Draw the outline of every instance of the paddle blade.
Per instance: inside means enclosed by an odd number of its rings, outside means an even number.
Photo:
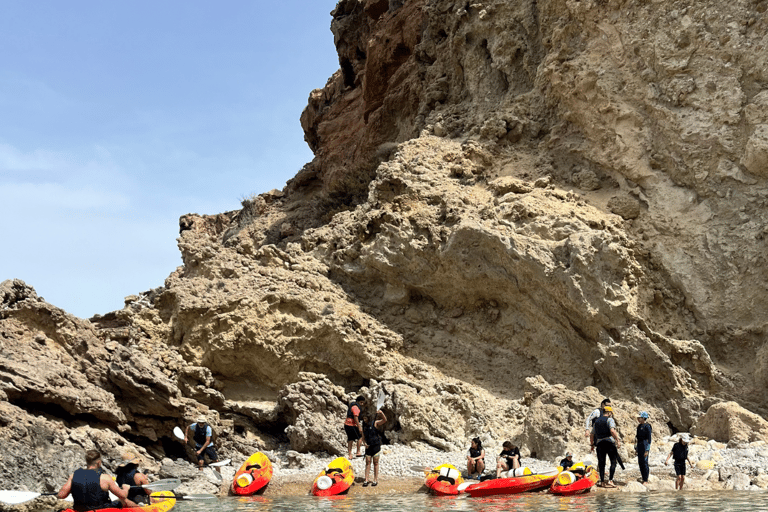
[[[10,505],[14,505],[23,503],[34,499],[42,495],[36,492],[22,491],[12,491],[2,490],[0,493],[0,502]]]
[[[191,494],[187,495],[177,495],[176,498],[186,500],[208,500],[217,499],[217,496],[210,494]]]
[[[381,408],[384,404],[386,397],[385,393],[384,393],[383,389],[379,391],[379,393],[376,408],[376,410],[380,410]]]
[[[180,427],[176,426],[173,430],[173,434],[179,439],[182,440],[184,440],[184,434]]]
[[[141,486],[142,488],[147,489],[154,491],[168,491],[172,490],[181,485],[181,480],[178,478],[172,478],[168,479],[160,480]]]
[[[0,502],[10,505],[20,504],[35,499],[40,496],[54,496],[58,493],[41,493],[29,491],[16,491],[0,490]],[[70,495],[65,498],[65,501],[73,501],[73,499]]]
[[[410,470],[412,471],[419,472],[430,472],[434,469],[432,467],[426,466],[412,465],[414,466],[410,466]]]
[[[208,466],[213,467],[218,467],[227,465],[231,463],[231,459],[226,459],[208,464]]]

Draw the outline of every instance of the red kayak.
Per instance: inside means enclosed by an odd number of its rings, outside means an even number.
[[[553,470],[549,472],[538,474],[530,474],[521,476],[488,480],[467,486],[463,491],[474,497],[480,497],[496,495],[514,494],[533,491],[548,488],[557,477],[560,470]]]
[[[588,466],[583,475],[579,475],[577,472],[567,471],[562,472],[552,483],[550,489],[553,494],[568,496],[589,492],[599,478],[598,472],[593,466]]]

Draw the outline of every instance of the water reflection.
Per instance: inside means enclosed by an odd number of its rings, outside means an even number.
[[[216,501],[180,501],[172,512],[386,512],[548,512],[552,511],[607,512],[721,512],[768,511],[768,492],[739,492],[698,492],[636,494],[614,493],[597,493],[568,497],[561,497],[545,494],[528,494],[474,498],[462,496],[454,497],[435,497],[425,494],[402,495],[342,496],[321,498],[309,496],[273,497],[260,496],[223,498]]]

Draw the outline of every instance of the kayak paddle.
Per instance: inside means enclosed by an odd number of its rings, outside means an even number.
[[[173,430],[173,434],[179,439],[183,441],[185,437],[183,431],[179,428],[181,427],[176,426]]]
[[[428,466],[424,466],[414,465],[409,468],[411,471],[420,472],[432,472],[433,468]]]
[[[224,459],[224,460],[216,462],[214,462],[204,465],[206,467],[219,467],[224,466],[230,464],[231,460],[232,459]]]

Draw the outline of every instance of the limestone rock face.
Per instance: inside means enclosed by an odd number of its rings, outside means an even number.
[[[736,446],[757,441],[768,442],[768,421],[733,402],[725,402],[712,405],[697,421],[695,426],[691,429],[692,433]]]

